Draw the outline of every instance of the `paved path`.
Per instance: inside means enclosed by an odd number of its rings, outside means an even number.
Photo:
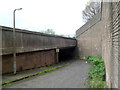
[[[87,74],[89,71],[90,64],[89,63],[85,63],[85,61],[81,60],[73,60],[75,61],[71,61],[69,65],[63,68],[59,69],[58,70],[47,73],[45,75],[39,76],[34,77],[20,81],[19,81],[15,83],[13,83],[9,85],[4,86],[3,89],[4,87],[9,88],[85,88],[84,81],[87,76]]]
[[[41,71],[43,71],[47,69],[54,68],[68,63],[66,62],[67,63],[63,62],[60,62],[60,63],[52,65],[53,66],[47,67],[46,66],[44,67],[37,68],[26,70],[21,71],[16,73],[18,74],[14,75],[13,73],[7,74],[2,75],[2,82],[11,81],[18,80],[18,79],[26,77],[37,73]]]

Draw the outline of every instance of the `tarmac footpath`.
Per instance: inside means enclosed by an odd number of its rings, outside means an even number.
[[[51,72],[47,73],[43,75],[38,75],[35,77],[24,79],[7,85],[2,86],[4,87],[2,88],[86,88],[85,83],[84,85],[85,81],[86,77],[87,79],[87,73],[89,72],[90,64],[91,63],[87,63],[83,60],[73,60],[69,61],[69,64],[65,64],[67,65],[63,67],[62,67]],[[25,76],[29,74],[28,71],[25,75],[25,73],[21,74],[17,74],[16,77],[19,76],[19,77],[21,76]],[[53,67],[59,67],[63,65],[66,65],[64,64],[66,63],[61,63],[63,64],[59,64],[56,66]],[[36,71],[34,69],[33,72],[35,72],[35,73],[41,70]],[[5,79],[4,75],[3,77],[3,81]],[[52,67],[47,67],[50,68],[54,68]]]

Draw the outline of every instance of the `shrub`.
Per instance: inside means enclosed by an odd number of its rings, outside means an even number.
[[[104,62],[100,56],[95,56],[97,57],[91,56],[87,56],[86,58],[88,62],[89,60],[92,64],[92,66],[90,72],[89,71],[88,75],[90,79],[90,80],[86,82],[90,83],[86,85],[89,87],[92,88],[105,88],[106,86],[106,82],[102,80],[104,80],[105,73],[105,69]]]

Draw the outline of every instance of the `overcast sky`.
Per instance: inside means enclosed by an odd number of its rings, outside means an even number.
[[[62,35],[60,34],[67,35],[72,35],[76,33],[74,32],[84,24],[82,18],[82,11],[85,7],[85,5],[88,0],[1,0],[0,9],[0,25],[6,26],[13,27],[13,10],[16,8],[23,8],[22,10],[18,11],[16,11],[16,27],[18,28],[25,29],[33,31],[40,31],[45,30],[49,28],[49,29],[53,29],[57,34]]]

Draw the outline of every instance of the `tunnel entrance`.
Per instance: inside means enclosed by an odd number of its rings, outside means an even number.
[[[73,48],[66,48],[60,49],[59,54],[59,62],[66,61],[73,59],[75,56],[74,51],[75,53],[75,47],[71,47]]]

